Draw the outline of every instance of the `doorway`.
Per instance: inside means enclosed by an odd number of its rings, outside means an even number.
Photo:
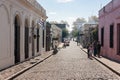
[[[39,28],[37,28],[37,52],[39,52],[39,36],[40,38],[39,33]]]
[[[25,35],[25,44],[24,42],[25,52],[24,50],[25,54],[25,58],[26,60],[29,56],[29,29],[28,24],[28,20],[26,18],[25,23],[25,33],[24,31]]]
[[[35,46],[34,33],[34,21],[32,21],[32,56],[35,56]]]
[[[120,55],[120,23],[118,24],[117,25],[117,55]]]
[[[20,61],[20,20],[18,15],[16,15],[14,21],[14,49],[15,63],[21,62]]]

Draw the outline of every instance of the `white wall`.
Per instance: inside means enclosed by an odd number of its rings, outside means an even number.
[[[20,18],[20,60],[21,62],[25,60],[24,42],[25,41],[24,38],[25,22],[26,17],[29,21],[29,28],[33,27],[32,26],[32,21],[37,22],[37,20],[43,18],[39,15],[41,14],[38,14],[32,10],[28,7],[23,6],[23,5],[16,0],[0,0],[0,70],[15,64],[14,61],[14,19],[17,14]],[[40,42],[39,44],[40,48],[38,53],[37,54],[36,40],[38,39],[35,39],[35,56],[40,54],[41,52],[42,54],[42,29],[40,28]],[[33,57],[32,56],[32,43],[29,43],[29,58]],[[29,31],[29,36],[31,36],[31,28]]]

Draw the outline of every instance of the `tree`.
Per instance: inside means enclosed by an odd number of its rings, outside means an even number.
[[[80,26],[84,23],[86,22],[85,18],[77,18],[76,21],[73,22],[73,26],[75,27],[79,27]]]
[[[67,21],[60,20],[62,21],[59,23],[66,24],[69,28],[69,25]]]
[[[90,37],[95,41],[96,40],[97,42],[98,38],[98,26],[95,27],[97,28],[94,28],[91,32],[92,35]],[[89,17],[89,18],[88,22],[92,23],[96,23],[94,24],[98,23],[98,19],[99,20],[97,16],[93,16]]]
[[[93,37],[92,35],[92,37],[94,41],[98,41],[98,27],[96,27],[92,32]]]
[[[71,33],[73,37],[77,37],[79,33],[79,31],[75,30],[77,31],[73,30],[72,31]]]
[[[77,17],[76,22],[85,23],[86,22],[85,18],[78,18]]]
[[[97,16],[92,16],[88,18],[88,22],[91,22],[98,23],[99,20]]]
[[[62,32],[62,37],[64,38],[68,36],[69,34],[68,30],[67,29],[63,29]]]
[[[77,18],[76,21],[73,22],[73,28],[72,33],[73,37],[77,37],[79,33],[80,29],[80,28],[82,25],[82,24],[86,22],[85,18]]]

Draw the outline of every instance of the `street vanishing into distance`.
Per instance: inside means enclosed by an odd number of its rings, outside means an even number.
[[[98,62],[94,59],[92,60],[88,58],[87,59],[87,54],[79,47],[81,46],[77,46],[77,43],[72,41],[71,41],[69,46],[65,48],[60,49],[58,53],[57,54],[52,56],[43,62],[39,64],[31,69],[22,74],[14,79],[15,80],[120,80],[120,77],[116,75],[116,74],[112,72],[107,68]]]
[[[120,80],[120,0],[0,0],[0,80]]]

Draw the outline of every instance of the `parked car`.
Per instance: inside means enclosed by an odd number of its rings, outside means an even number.
[[[70,44],[70,38],[64,38],[64,44],[65,46],[69,46]]]
[[[66,46],[69,46],[70,44],[69,45],[70,41],[68,40],[65,41]]]

